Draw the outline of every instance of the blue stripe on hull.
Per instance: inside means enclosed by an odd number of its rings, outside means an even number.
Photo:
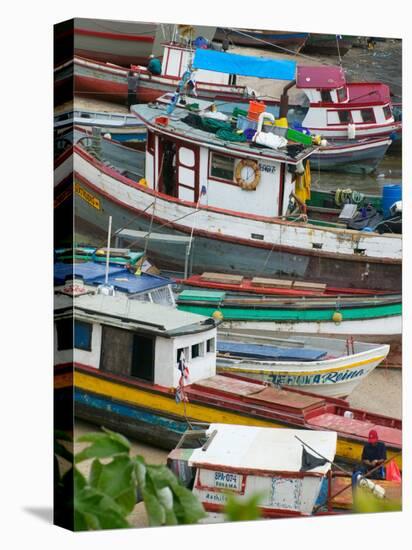
[[[175,421],[159,415],[112,401],[99,396],[95,396],[81,390],[75,389],[75,404],[86,406],[91,409],[96,409],[101,412],[123,418],[130,423],[130,420],[136,421],[136,432],[138,432],[140,423],[152,425],[153,427],[160,428],[169,432],[173,432],[178,436],[184,433],[188,426],[185,422]]]

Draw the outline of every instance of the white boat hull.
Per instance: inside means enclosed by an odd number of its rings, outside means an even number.
[[[218,373],[227,372],[263,381],[272,384],[290,386],[314,393],[330,397],[346,397],[385,359],[389,352],[390,347],[385,344],[363,352],[320,361],[302,362],[284,362],[266,361],[245,359],[236,361],[236,360],[219,357],[217,363]]]

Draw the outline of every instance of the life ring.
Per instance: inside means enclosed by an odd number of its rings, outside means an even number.
[[[235,177],[236,181],[242,189],[247,190],[255,190],[259,183],[261,175],[258,163],[253,160],[244,159],[239,162],[236,167],[235,172]],[[250,167],[254,170],[255,175],[253,180],[249,182],[245,181],[241,176],[243,168]]]

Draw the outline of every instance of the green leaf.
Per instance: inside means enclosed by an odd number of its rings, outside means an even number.
[[[78,438],[78,442],[91,442],[92,445],[79,452],[75,457],[75,462],[77,463],[90,458],[102,458],[111,457],[120,454],[129,453],[130,447],[130,443],[124,437],[109,431],[105,430],[106,433],[94,433],[86,434]]]
[[[144,459],[140,456],[136,456],[135,458],[134,456],[135,466],[135,472],[137,480],[137,482],[141,491],[144,489],[146,482],[146,470],[147,472],[146,465]]]
[[[134,474],[134,465],[129,456],[116,456],[109,464],[101,465],[98,481],[96,487],[105,494],[113,498],[126,514],[130,513],[134,508],[136,501],[136,490]]]
[[[90,487],[86,487],[78,493],[75,498],[75,509],[77,520],[77,524],[75,521],[75,530],[84,529],[84,524],[86,524],[88,529],[107,529],[128,527],[129,525],[125,518],[122,510],[114,500],[108,496],[101,493]]]
[[[230,493],[229,492],[225,509],[225,515],[228,521],[247,521],[259,519],[261,516],[261,511],[258,505],[261,501],[263,497],[263,493],[256,493],[246,500],[240,500]]]
[[[159,502],[154,493],[153,493],[146,487],[142,492],[143,498],[149,521],[149,526],[159,526],[164,525],[166,520],[166,516],[165,511],[163,507]]]
[[[87,484],[86,479],[80,471],[76,468],[73,469],[74,483],[74,493],[76,496],[76,492],[80,492],[86,485]]]
[[[89,475],[89,482],[91,487],[97,488],[103,467],[103,466],[98,459],[96,459],[92,462]]]
[[[197,497],[188,489],[178,484],[173,487],[173,490],[175,501],[174,510],[179,523],[190,524],[196,523],[201,519],[206,517],[206,514],[202,504]]]

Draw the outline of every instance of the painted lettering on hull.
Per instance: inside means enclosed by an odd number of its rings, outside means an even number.
[[[101,209],[100,200],[96,197],[91,194],[83,188],[77,183],[75,183],[75,190],[76,194],[80,196],[83,200],[96,209],[99,210]]]
[[[363,376],[365,373],[364,369],[358,369],[354,370],[341,372],[337,371],[323,374],[309,375],[271,375],[271,382],[276,385],[293,385],[300,386],[326,384],[333,384],[355,379]]]

